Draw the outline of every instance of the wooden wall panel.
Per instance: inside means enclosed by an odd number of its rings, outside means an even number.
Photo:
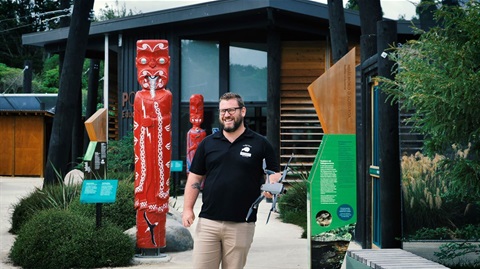
[[[15,133],[15,176],[43,176],[44,156],[44,144],[45,138],[44,121],[43,117],[25,116],[16,116]]]
[[[281,159],[283,166],[293,152],[296,156],[290,165],[300,171],[309,171],[312,165],[322,138],[323,132],[307,89],[312,82],[325,72],[326,65],[325,60],[327,57],[327,42],[282,42],[282,49],[281,80],[281,121],[280,125],[281,137],[280,145]]]
[[[290,156],[292,152],[296,155],[291,166],[299,170],[304,170],[309,171],[312,165],[316,155],[324,133],[308,91],[308,86],[324,73],[329,68],[333,65],[327,41],[309,41],[305,42],[295,41],[282,42],[281,75],[281,101],[280,114],[281,116],[280,127],[281,136],[280,145],[281,162],[283,166]],[[358,48],[355,55],[357,65],[360,61],[360,51]],[[350,47],[357,45],[353,44]]]
[[[14,171],[14,138],[15,138],[14,134],[15,118],[11,116],[0,116],[0,153],[1,151],[0,158],[0,175],[13,175]]]

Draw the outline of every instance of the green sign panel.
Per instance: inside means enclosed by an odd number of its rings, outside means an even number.
[[[101,142],[91,141],[88,146],[86,153],[84,157],[84,179],[104,179],[106,175],[107,150],[107,142]]]
[[[115,202],[116,198],[116,194],[118,185],[118,180],[84,180],[82,186],[80,197],[80,203],[111,203]]]
[[[356,138],[355,134],[326,134],[323,138],[313,166],[310,175],[310,198],[311,204],[310,211],[310,220],[311,236],[314,237],[322,233],[352,224],[356,223],[357,216],[356,205]]]

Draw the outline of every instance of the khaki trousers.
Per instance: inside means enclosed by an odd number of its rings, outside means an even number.
[[[250,223],[242,222],[242,223],[223,221],[216,221],[203,218],[199,218],[195,231],[193,257],[193,267],[196,269],[218,269],[221,263],[223,269],[239,269],[244,268],[249,250],[252,242],[255,230],[255,223]]]

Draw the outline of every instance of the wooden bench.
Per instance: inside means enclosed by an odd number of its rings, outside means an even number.
[[[346,257],[346,269],[371,269],[369,268],[380,269],[415,268],[415,269],[428,268],[450,268],[411,253],[402,249],[362,249],[360,250],[348,250]]]

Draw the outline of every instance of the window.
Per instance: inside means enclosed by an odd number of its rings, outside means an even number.
[[[245,102],[267,102],[267,54],[264,48],[264,45],[237,43],[230,46],[230,83],[229,87],[231,92],[239,93],[243,98]]]
[[[181,45],[181,102],[189,102],[190,96],[194,94],[202,94],[205,102],[218,101],[219,89],[219,46],[217,42],[200,41],[192,40],[182,40]]]

